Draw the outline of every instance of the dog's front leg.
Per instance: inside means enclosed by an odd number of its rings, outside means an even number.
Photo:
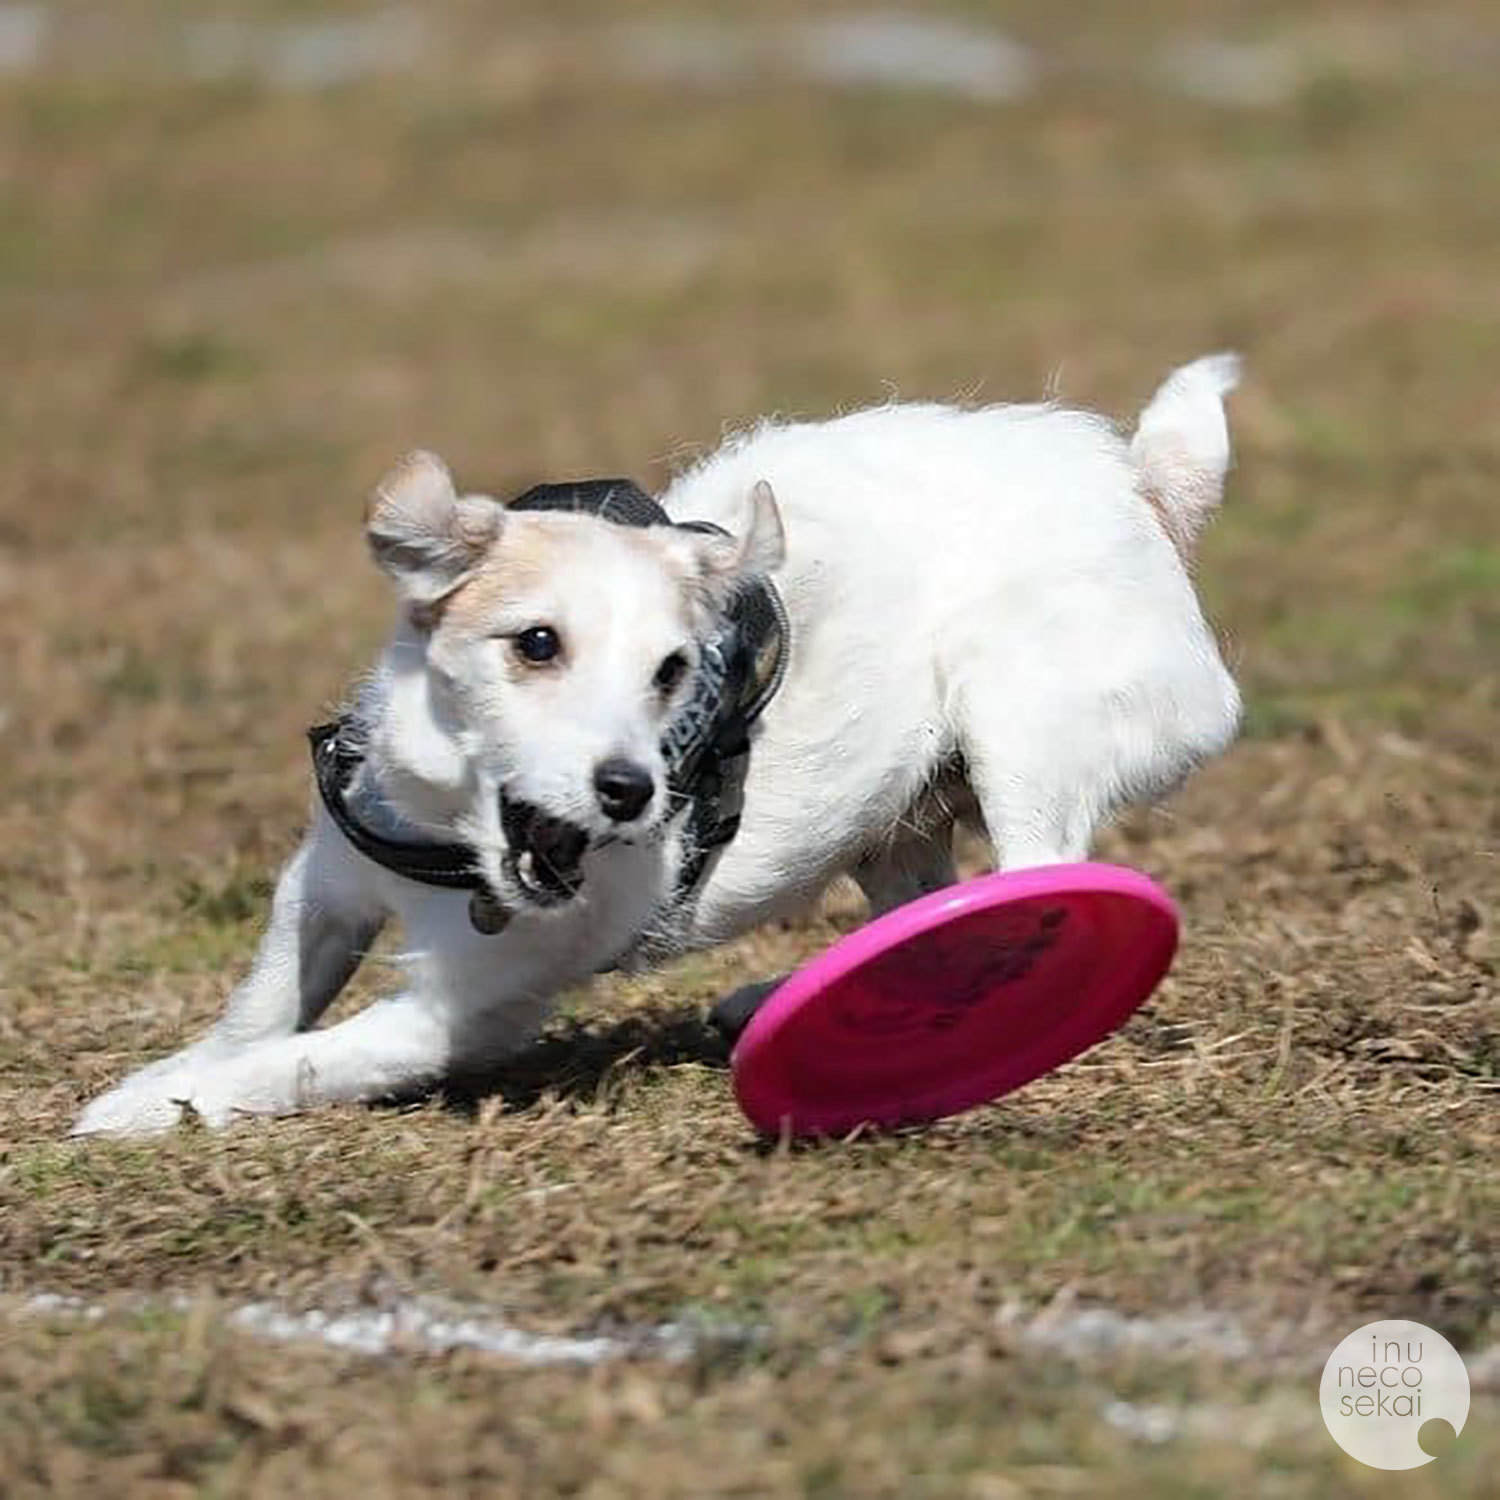
[[[228,1053],[191,1048],[167,1060],[168,1066],[147,1079],[133,1078],[99,1100],[82,1116],[73,1134],[96,1133],[138,1137],[164,1133],[189,1115],[214,1128],[226,1125],[238,1114],[282,1115],[329,1104],[373,1099],[410,1092],[440,1079],[450,1063],[454,1030],[448,1008],[424,995],[404,994],[376,1002],[355,1016],[324,1030],[268,1039]]]
[[[248,1044],[312,1027],[348,982],[381,929],[387,914],[370,867],[348,845],[320,806],[313,827],[277,882],[270,921],[249,973],[232,994],[223,1015],[203,1041],[220,1050],[235,1050]]]
[[[333,1104],[362,1102],[415,1093],[441,1080],[455,1065],[484,1066],[511,1051],[535,1033],[557,988],[591,973],[598,959],[557,923],[516,921],[502,936],[485,936],[472,930],[463,894],[417,891],[405,913],[409,949],[399,961],[407,970],[408,988],[328,1028],[216,1047],[204,1043],[179,1054],[98,1123],[87,1111],[77,1130],[146,1136],[168,1130],[189,1113],[212,1127],[227,1124],[239,1115],[281,1115]],[[133,1088],[131,1079],[116,1094]]]
[[[368,873],[320,808],[308,835],[279,878],[269,922],[248,975],[234,991],[221,1018],[203,1037],[180,1051],[143,1067],[85,1108],[72,1133],[134,1133],[136,1116],[151,1117],[160,1110],[163,1085],[199,1063],[227,1057],[267,1039],[286,1036],[314,1024],[353,974],[384,921],[385,912]]]
[[[283,1115],[334,1104],[360,1102],[413,1093],[441,1080],[453,1060],[456,1029],[452,1008],[429,994],[407,993],[375,1002],[361,1012],[327,1029],[267,1040],[187,1069],[169,1098],[162,1099],[151,1118],[137,1121],[134,1134],[168,1129],[189,1111],[210,1127],[223,1127],[238,1115]]]

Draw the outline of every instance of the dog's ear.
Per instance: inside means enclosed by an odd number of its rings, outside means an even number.
[[[742,508],[742,517],[733,536],[705,536],[700,539],[698,555],[704,579],[713,593],[721,595],[731,592],[744,580],[770,574],[780,566],[785,557],[785,532],[779,507],[770,484],[761,479],[752,488]]]
[[[771,485],[763,478],[753,486],[748,500],[749,524],[743,531],[740,553],[736,566],[740,573],[752,576],[765,576],[779,568],[785,557],[785,529],[779,505]]]
[[[481,561],[500,533],[504,510],[494,501],[484,496],[458,496],[449,470],[434,454],[418,451],[406,456],[375,488],[367,505],[365,523],[368,541],[377,563],[395,580],[403,596],[414,605],[431,605],[452,591]]]

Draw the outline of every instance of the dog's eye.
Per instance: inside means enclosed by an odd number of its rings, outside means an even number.
[[[555,630],[547,626],[535,626],[522,631],[513,638],[514,651],[527,663],[537,665],[544,664],[556,658],[561,648],[560,638]]]
[[[674,651],[664,658],[657,669],[653,679],[654,685],[663,692],[669,692],[680,682],[688,667],[687,657],[680,651]]]

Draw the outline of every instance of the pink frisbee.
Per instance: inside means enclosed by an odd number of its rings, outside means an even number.
[[[1169,967],[1177,946],[1178,920],[1172,901],[1152,880],[1134,870],[1098,863],[1079,863],[985,876],[918,899],[848,935],[786,980],[753,1016],[731,1055],[736,1095],[751,1122],[768,1134],[839,1135],[861,1124],[890,1127],[958,1113],[1012,1091],[1088,1049],[1119,1026],[1151,994]]]

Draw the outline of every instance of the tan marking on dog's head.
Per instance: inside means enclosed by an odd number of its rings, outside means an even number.
[[[694,581],[692,571],[665,531],[621,526],[592,517],[563,513],[506,512],[503,531],[494,538],[473,570],[437,605],[442,620],[455,630],[479,633],[497,618],[534,599],[543,608],[550,602],[563,606],[570,591],[604,587],[604,581],[630,565],[628,559],[664,575],[664,580],[686,597]],[[596,582],[590,584],[589,571],[594,570]]]
[[[497,534],[477,562],[455,588],[434,603],[429,616],[433,629],[440,621],[458,630],[478,633],[507,601],[521,598],[537,589],[555,568],[558,540],[547,535],[545,529],[530,524],[534,516],[506,514],[502,540]]]

